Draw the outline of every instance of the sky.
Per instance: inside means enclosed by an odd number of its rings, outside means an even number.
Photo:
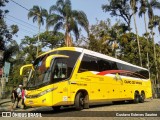
[[[10,12],[7,14],[5,19],[7,23],[7,25],[17,24],[19,28],[19,32],[17,34],[18,36],[14,38],[19,44],[24,37],[25,36],[30,36],[32,37],[38,33],[38,30],[37,23],[33,23],[33,22],[32,18],[28,19],[28,15],[27,17],[28,11],[21,7],[16,4],[10,0],[9,1],[9,3],[7,3],[5,9],[8,9]],[[104,4],[108,3],[108,0],[71,0],[72,5],[72,9],[79,10],[81,10],[85,12],[89,21],[90,26],[96,24],[96,19],[101,20],[105,20],[108,18],[112,19],[111,20],[111,23],[114,24],[115,22],[116,17],[112,17],[108,14],[110,13],[103,12],[102,8],[100,7]],[[50,6],[55,5],[56,1],[57,0],[12,0],[14,1],[28,9],[30,9],[35,5],[41,6],[41,7],[46,9],[49,10]],[[144,23],[143,18],[139,18],[137,15],[137,21],[138,31],[139,35],[141,35],[145,32],[144,27]],[[160,41],[160,36],[158,32],[158,30],[156,27],[155,31],[156,35],[155,36],[155,41],[158,42]],[[132,17],[131,26],[134,29],[132,30],[135,34],[134,25],[133,18]],[[41,32],[45,31],[45,26],[42,26],[41,28]],[[155,14],[158,14],[159,12],[160,11],[155,11]],[[84,34],[86,33],[81,33]]]

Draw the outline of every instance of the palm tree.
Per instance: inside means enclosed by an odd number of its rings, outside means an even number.
[[[47,28],[53,26],[54,28],[54,32],[55,32],[61,29],[65,30],[65,42],[66,46],[71,46],[71,32],[73,32],[76,38],[76,41],[79,37],[79,32],[78,25],[79,25],[84,28],[87,32],[88,34],[89,32],[88,28],[89,24],[86,14],[82,11],[72,10],[71,1],[69,0],[57,0],[56,5],[52,5],[50,8],[50,14],[47,19]]]
[[[138,0],[130,0],[130,5],[132,10],[134,14],[133,17],[134,15],[134,22],[136,33],[137,40],[138,46],[139,56],[140,62],[141,67],[142,66],[142,62],[141,53],[139,41],[138,31],[136,21],[136,15],[137,9],[136,5]]]
[[[143,14],[144,16],[145,29],[146,33],[144,34],[146,34],[147,42],[147,47],[149,45],[149,41],[148,36],[149,38],[148,34],[147,25],[146,18],[147,4],[146,0],[142,0],[140,1],[141,5],[139,13],[139,17],[142,17]],[[149,76],[150,78],[150,64],[148,50],[147,53],[147,60],[148,64]]]
[[[155,25],[154,26],[155,21],[155,17],[154,14],[153,9],[160,9],[160,2],[159,2],[156,0],[150,0],[150,2],[147,1],[148,12],[149,20],[149,28],[151,31],[152,38],[154,51],[154,61],[156,69],[156,79],[155,84],[157,84],[158,80],[158,70],[157,65],[156,52],[155,47],[154,34],[153,29]]]
[[[155,92],[156,85],[158,82],[158,69],[157,65],[156,52],[155,46],[154,35],[153,29],[155,25],[154,26],[155,21],[155,17],[154,14],[153,9],[160,9],[160,2],[159,2],[156,0],[150,0],[150,2],[147,0],[146,0],[147,8],[148,12],[147,10],[148,13],[149,21],[148,27],[151,31],[151,35],[153,44],[154,54],[154,61],[156,72],[156,77],[154,81],[154,85],[155,87],[153,89]]]
[[[39,45],[39,39],[40,29],[41,25],[44,25],[44,19],[45,21],[44,17],[47,17],[48,13],[46,9],[42,9],[41,7],[37,6],[33,6],[33,8],[31,8],[28,14],[28,19],[31,18],[33,18],[33,22],[37,22],[38,24],[38,39],[37,52],[37,56],[38,58],[38,53],[39,49],[38,51]]]

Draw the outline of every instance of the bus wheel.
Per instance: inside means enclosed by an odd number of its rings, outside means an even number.
[[[80,92],[78,92],[75,99],[75,106],[77,110],[82,110],[84,107],[84,95]]]
[[[144,102],[145,97],[145,93],[143,91],[140,96],[140,98],[139,102],[142,103]]]
[[[140,96],[138,92],[135,92],[134,97],[134,103],[139,103],[140,99]]]
[[[61,107],[62,106],[52,106],[53,110],[55,111],[59,111]]]

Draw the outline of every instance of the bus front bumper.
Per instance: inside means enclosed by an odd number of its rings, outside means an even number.
[[[53,102],[52,93],[48,93],[44,95],[36,98],[26,98],[25,101],[24,100],[26,106],[30,106],[34,107],[35,105],[35,107],[42,106],[52,106],[53,104]]]

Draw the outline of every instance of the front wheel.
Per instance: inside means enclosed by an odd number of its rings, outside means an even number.
[[[80,92],[78,93],[77,94],[75,98],[75,106],[77,110],[82,110],[84,107],[84,95]]]

